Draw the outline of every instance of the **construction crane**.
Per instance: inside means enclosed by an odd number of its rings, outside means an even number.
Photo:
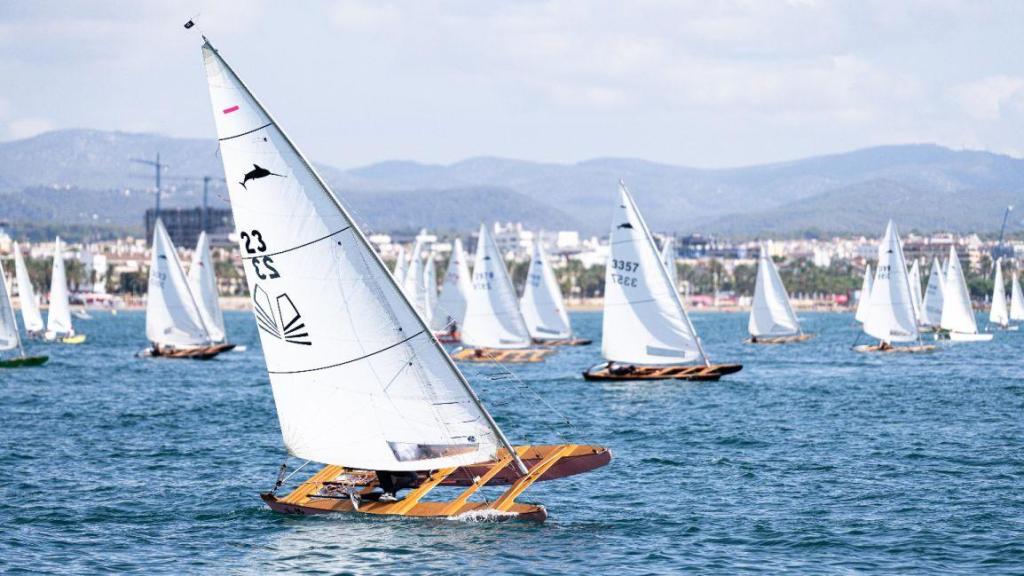
[[[154,220],[160,217],[162,186],[162,182],[167,180],[183,182],[197,182],[202,181],[203,185],[202,216],[202,230],[207,230],[209,183],[213,181],[225,182],[224,178],[206,175],[202,176],[186,175],[164,176],[163,172],[171,166],[160,161],[160,153],[156,153],[156,161],[138,158],[129,158],[130,162],[154,167],[154,176],[156,189],[155,200]],[[134,173],[131,177],[144,177]]]
[[[130,158],[129,162],[150,166],[154,168],[155,176],[156,195],[155,196],[155,217],[159,219],[160,209],[161,187],[161,177],[162,171],[168,167],[168,166],[160,161],[160,154],[156,153],[156,161],[138,158]]]
[[[1004,237],[1009,215],[1013,209],[1013,205],[1008,205],[1005,210],[1003,218],[997,243],[992,252],[992,257],[994,261],[1001,257],[1007,257],[1011,255],[1011,251],[1004,245]]]

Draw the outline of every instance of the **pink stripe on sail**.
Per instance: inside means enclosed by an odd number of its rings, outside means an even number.
[[[240,109],[238,105],[235,105],[230,107],[223,110],[223,114],[228,114],[236,111]]]

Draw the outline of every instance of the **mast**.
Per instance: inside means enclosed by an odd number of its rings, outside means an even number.
[[[404,300],[421,329],[425,332],[432,345],[438,350],[464,390],[482,415],[495,436],[513,459],[519,472],[525,476],[529,471],[517,453],[457,366],[441,345],[421,314],[406,296]],[[217,55],[218,60],[233,76],[245,93],[274,126],[296,155],[305,165],[309,173],[320,186],[336,209],[350,222],[356,222],[351,216],[322,178],[316,169],[294,143],[287,134],[233,69],[220,55],[204,35],[204,46]],[[382,259],[358,226],[352,226],[351,230],[357,240],[383,270],[388,270]],[[404,293],[392,274],[385,274],[386,280],[400,293]]]

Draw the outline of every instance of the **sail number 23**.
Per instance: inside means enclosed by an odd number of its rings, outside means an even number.
[[[638,262],[613,259],[611,261],[611,269],[629,273],[634,273],[638,272],[640,266]],[[638,283],[638,279],[634,276],[615,272],[611,272],[611,278],[613,283],[628,287],[636,287]]]
[[[254,229],[248,232],[244,231],[240,233],[245,252],[250,255],[255,255],[250,259],[256,275],[260,280],[274,279],[279,278],[280,274],[274,266],[271,256],[258,256],[267,250],[267,246],[260,231]]]

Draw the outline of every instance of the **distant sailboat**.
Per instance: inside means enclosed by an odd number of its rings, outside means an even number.
[[[531,348],[532,341],[502,255],[498,249],[486,225],[481,225],[472,274],[472,287],[467,304],[465,321],[461,335],[461,341],[465,347],[453,352],[453,359],[464,361],[538,362],[554,352],[552,348]]]
[[[29,273],[18,244],[14,243],[13,247],[15,262],[15,267],[22,319],[26,332],[30,338],[40,337],[44,334],[45,328],[39,306]]]
[[[923,314],[923,297],[921,289],[921,280],[919,263],[916,259],[912,265],[908,277],[911,291],[912,301],[916,318],[919,326],[921,325],[921,321]]]
[[[430,296],[427,292],[426,265],[423,253],[424,249],[422,241],[418,240],[415,245],[410,256],[410,262],[403,278],[403,290],[406,296],[413,302],[421,316],[430,323],[433,310]]]
[[[990,341],[993,337],[992,333],[983,334],[978,332],[975,316],[972,306],[967,285],[955,247],[951,245],[949,258],[947,262],[948,270],[944,283],[944,300],[941,318],[941,327],[946,333],[942,335],[952,341],[968,342],[979,341]]]
[[[57,237],[55,243],[55,248],[52,269],[46,332],[44,336],[47,341],[56,341],[68,344],[82,344],[87,338],[84,334],[76,334],[72,324],[69,296],[61,239]]]
[[[520,301],[520,307],[530,335],[535,343],[546,345],[570,345],[574,346],[590,344],[592,340],[583,340],[574,338],[571,325],[558,283],[539,236],[534,239],[531,261],[522,297]]]
[[[944,305],[944,277],[941,264],[937,258],[933,258],[929,279],[922,303],[919,325],[924,329],[930,331],[939,330],[941,323],[942,312]]]
[[[460,238],[455,238],[447,269],[436,305],[432,317],[432,329],[443,342],[457,342],[460,337],[460,331],[464,322],[468,296],[472,288],[467,258]]]
[[[866,264],[864,278],[862,282],[862,286],[858,296],[858,301],[855,317],[856,322],[863,323],[867,316],[867,308],[872,288],[873,278],[871,266]]]
[[[24,349],[20,336],[14,310],[8,289],[2,261],[0,261],[0,369],[7,368],[38,366],[48,361],[48,356],[27,356]],[[3,354],[14,350],[18,351],[18,356],[5,358]]]
[[[675,242],[674,238],[670,236],[666,238],[661,250],[660,254],[673,287],[678,291],[679,282],[678,279],[678,271],[676,259]]]
[[[672,282],[648,228],[625,185],[619,182],[619,198],[612,222],[610,238],[610,253],[606,268],[602,341],[602,355],[608,361],[590,368],[582,374],[586,380],[658,380],[663,379],[714,380],[742,369],[742,365],[715,365],[710,362]]]
[[[326,465],[283,498],[275,492],[287,479],[282,475],[274,490],[260,496],[275,511],[295,514],[339,512],[418,517],[543,520],[547,515],[544,506],[514,502],[534,482],[585,472],[608,463],[612,455],[606,448],[571,444],[551,446],[512,446],[452,361],[334,193],[208,42],[204,43],[203,54],[236,229],[264,238],[244,255],[244,267],[285,447],[291,455]],[[397,477],[413,490],[403,498],[388,502],[372,489]],[[433,489],[440,484],[465,487],[459,496],[448,502],[420,502]],[[256,161],[280,177],[251,181],[246,188],[238,183]],[[508,484],[502,495],[482,502],[469,500],[480,487]]]
[[[404,249],[402,246],[398,246],[398,251],[396,257],[393,273],[397,283],[401,286],[404,284],[405,275],[408,268],[408,260]]]
[[[1015,329],[1017,327],[1011,327],[1004,282],[1001,266],[1001,259],[997,259],[995,263],[995,270],[994,285],[989,318],[990,323],[995,325],[1004,330]]]
[[[749,343],[768,344],[779,344],[806,341],[814,336],[803,333],[798,320],[791,306],[787,292],[766,246],[761,245],[754,295],[748,325]]]
[[[1011,294],[1009,312],[1009,317],[1011,321],[1024,321],[1024,294],[1022,291],[1017,272],[1012,273],[1011,290]]]
[[[226,342],[227,338],[223,314],[219,301],[216,273],[211,254],[209,240],[206,232],[202,231],[198,239],[193,258],[188,274],[189,287],[192,293],[200,313],[204,325],[212,342],[218,344]]]
[[[879,340],[879,345],[859,346],[855,347],[856,351],[869,352],[920,352],[932,350],[936,347],[921,344],[913,301],[913,296],[901,243],[894,223],[890,219],[878,251],[878,263],[869,298],[865,310],[863,329],[865,333]],[[918,342],[918,346],[892,346],[900,342]]]
[[[146,335],[151,344],[148,355],[173,358],[210,359],[223,352],[232,349],[233,345],[215,343],[209,328],[204,321],[200,307],[186,277],[174,246],[162,222],[158,219],[155,223],[148,286],[146,316]]]

